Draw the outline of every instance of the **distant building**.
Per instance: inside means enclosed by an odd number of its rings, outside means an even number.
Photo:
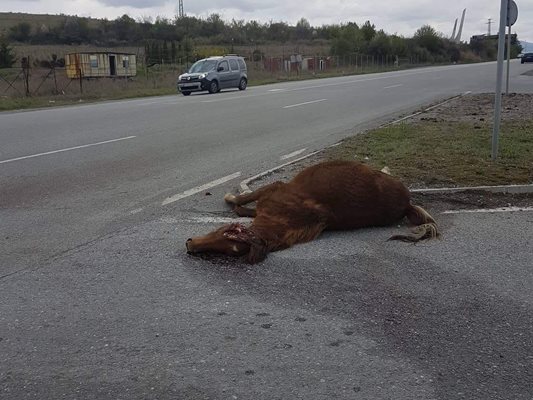
[[[471,38],[471,43],[476,42],[493,41],[497,41],[499,36],[500,35],[491,35],[482,34],[478,35],[473,35]],[[517,34],[512,32],[511,37],[511,44],[514,45],[517,43]],[[507,42],[507,34],[505,34],[505,39]]]
[[[136,75],[136,57],[134,54],[115,52],[81,52],[65,54],[65,65],[68,78],[76,79],[81,77],[86,78],[121,77],[128,77]]]

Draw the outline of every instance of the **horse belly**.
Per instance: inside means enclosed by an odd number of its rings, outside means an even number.
[[[338,230],[353,229],[374,226],[384,226],[392,224],[404,217],[409,204],[409,198],[402,196],[365,196],[364,198],[348,199],[330,204],[329,207],[331,217],[328,224],[328,229]]]

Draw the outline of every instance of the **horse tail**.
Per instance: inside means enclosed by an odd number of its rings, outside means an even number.
[[[411,235],[395,235],[389,238],[389,240],[398,240],[406,242],[418,242],[427,239],[434,239],[440,237],[440,233],[438,229],[437,224],[433,217],[425,210],[419,206],[409,204],[405,215],[407,218],[414,226],[411,230]]]

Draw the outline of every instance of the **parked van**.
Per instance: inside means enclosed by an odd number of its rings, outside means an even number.
[[[219,57],[211,57],[199,60],[191,66],[188,72],[179,76],[177,84],[178,91],[187,96],[196,91],[207,91],[210,93],[215,93],[227,88],[237,88],[240,90],[245,90],[247,86],[247,68],[243,57],[235,55],[226,55]]]

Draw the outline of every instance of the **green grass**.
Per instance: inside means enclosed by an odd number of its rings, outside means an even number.
[[[449,122],[428,122],[406,123],[394,125],[355,136],[345,141],[341,145],[331,149],[325,154],[328,159],[357,159],[380,169],[385,166],[389,167],[393,175],[398,176],[408,185],[433,187],[511,184],[525,184],[533,182],[533,120],[515,121],[503,123],[499,143],[499,159],[495,162],[491,162],[491,148],[492,126],[488,124]]]

